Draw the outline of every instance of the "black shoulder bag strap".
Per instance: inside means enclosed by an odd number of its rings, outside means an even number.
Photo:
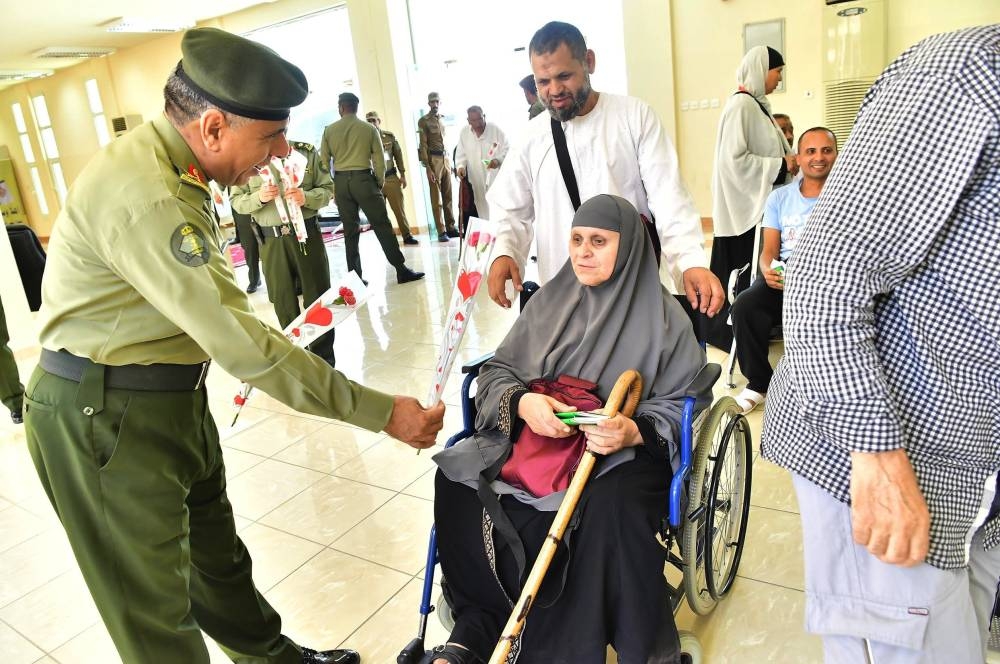
[[[550,121],[554,144],[561,173],[575,211],[579,209],[581,202],[578,185],[570,158],[565,135],[561,122],[551,117]],[[661,254],[661,247],[658,233],[654,222],[641,215],[643,223],[652,244],[657,266],[660,266]]]

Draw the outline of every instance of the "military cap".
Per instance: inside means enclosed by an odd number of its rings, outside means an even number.
[[[351,92],[342,92],[338,97],[338,104],[359,104],[359,98]]]
[[[196,28],[186,31],[181,44],[182,58],[176,69],[177,75],[189,86],[219,109],[252,119],[277,121],[288,118],[291,108],[302,103],[308,94],[307,79],[301,70],[264,45],[216,28]]]
[[[436,92],[432,92],[428,94],[428,103],[432,101],[439,101],[440,97],[438,93]]]
[[[368,111],[366,114],[366,120],[380,120],[379,114],[376,111],[372,110],[373,111]]]

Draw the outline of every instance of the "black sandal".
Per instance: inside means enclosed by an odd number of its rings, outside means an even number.
[[[429,652],[430,656],[426,661],[431,664],[437,659],[443,659],[450,664],[482,664],[482,662],[472,651],[460,646],[448,643],[450,644],[441,645],[436,647]]]

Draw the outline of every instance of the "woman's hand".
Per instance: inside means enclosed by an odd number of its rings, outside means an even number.
[[[523,419],[532,431],[540,435],[556,438],[568,437],[573,434],[575,429],[563,423],[554,415],[554,411],[561,412],[577,411],[576,407],[572,407],[546,395],[534,393],[527,393],[522,396],[518,403],[518,416]]]
[[[634,420],[619,413],[612,418],[592,425],[581,425],[580,428],[586,435],[588,449],[599,455],[608,455],[625,448],[638,445],[643,442],[640,431]]]

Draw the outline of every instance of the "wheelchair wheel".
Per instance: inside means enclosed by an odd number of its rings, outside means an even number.
[[[685,631],[679,631],[680,649],[682,653],[689,655],[691,664],[702,664],[703,660],[703,653],[701,645],[697,638],[692,633]]]
[[[711,408],[698,433],[692,469],[688,485],[688,511],[682,523],[681,550],[684,563],[684,590],[692,610],[701,616],[710,613],[720,597],[728,591],[736,574],[745,536],[750,486],[751,443],[749,427],[734,399],[725,396]]]
[[[438,595],[437,601],[435,605],[435,611],[438,615],[439,620],[442,625],[450,634],[455,626],[455,617],[452,608],[445,595],[445,591],[443,589]]]

